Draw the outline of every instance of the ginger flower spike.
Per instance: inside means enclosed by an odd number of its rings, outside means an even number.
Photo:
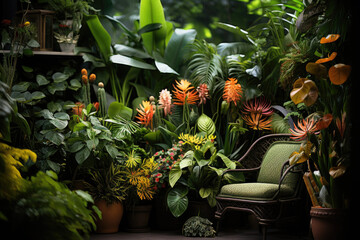
[[[239,84],[237,79],[233,78],[229,78],[225,83],[225,85],[223,95],[223,99],[230,104],[232,101],[237,107],[237,102],[241,100],[242,94],[243,92],[240,84]]]
[[[181,79],[180,82],[176,81],[176,86],[173,85],[174,89],[173,91],[174,97],[174,104],[177,105],[185,105],[185,103],[192,105],[193,104],[197,104],[195,103],[199,100],[199,96],[197,92],[191,84],[191,83],[186,80]]]
[[[139,115],[135,117],[140,121],[137,122],[146,126],[144,127],[150,127],[152,130],[153,126],[153,116],[155,111],[152,105],[149,101],[142,101],[142,104],[138,105],[140,106],[140,109],[137,108],[138,114]]]

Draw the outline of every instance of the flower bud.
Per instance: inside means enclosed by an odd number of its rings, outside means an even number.
[[[82,75],[82,80],[84,84],[87,84],[88,83],[88,79],[87,75]]]
[[[95,74],[91,74],[89,77],[89,81],[92,83],[95,81],[96,77],[96,75]]]
[[[104,84],[101,82],[99,82],[98,85],[98,87],[103,88],[104,88]]]
[[[86,69],[84,67],[81,71],[82,76],[83,75],[87,75],[88,74]]]

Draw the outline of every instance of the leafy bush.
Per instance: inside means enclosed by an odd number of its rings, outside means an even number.
[[[12,232],[8,234],[14,239],[80,239],[89,238],[89,234],[94,227],[95,229],[94,215],[101,216],[99,211],[94,205],[92,210],[88,208],[88,203],[93,203],[93,200],[89,194],[81,190],[73,191],[69,190],[64,184],[57,182],[57,176],[52,170],[45,173],[40,171],[29,180],[24,180],[23,187],[20,191],[18,199],[14,203],[11,216],[9,216],[9,222],[12,227],[5,229]]]

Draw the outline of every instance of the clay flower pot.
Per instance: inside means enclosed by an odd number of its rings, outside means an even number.
[[[347,214],[346,210],[340,209],[326,208],[322,208],[312,207],[310,212],[311,220],[311,224],[313,236],[315,240],[331,240],[344,239],[345,233]]]
[[[111,204],[107,204],[105,200],[95,201],[95,205],[98,207],[102,214],[102,219],[97,219],[96,224],[97,227],[96,232],[99,233],[113,233],[118,232],[119,226],[120,223],[123,216],[123,204],[120,202],[115,202]]]

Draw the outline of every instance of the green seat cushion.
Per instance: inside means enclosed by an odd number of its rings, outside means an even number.
[[[241,183],[237,184],[228,184],[222,187],[220,192],[219,197],[235,198],[253,200],[269,200],[274,199],[278,191],[279,185],[270,183]],[[287,185],[282,185],[281,188],[279,197],[282,198],[292,197],[294,194],[294,189]]]

